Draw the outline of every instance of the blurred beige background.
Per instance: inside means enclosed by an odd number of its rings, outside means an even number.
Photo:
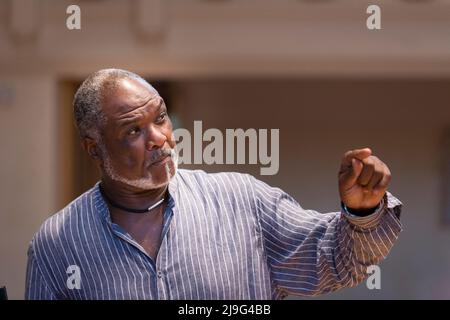
[[[368,290],[365,284],[320,298],[391,299],[450,299],[450,1],[375,1],[382,9],[382,31],[369,31],[366,27],[366,8],[373,1],[229,0],[137,0],[133,1],[95,0],[72,1],[52,0],[0,0],[0,286],[6,285],[11,299],[23,299],[27,244],[42,222],[90,186],[96,179],[95,172],[78,146],[72,120],[71,101],[78,84],[90,73],[105,67],[125,68],[144,76],[156,86],[167,101],[176,126],[191,128],[194,120],[203,120],[203,128],[280,128],[280,170],[276,176],[259,176],[259,165],[223,166],[199,166],[208,171],[230,170],[252,173],[257,177],[292,194],[303,206],[323,212],[339,210],[336,174],[342,153],[351,147],[370,146],[390,167],[394,177],[390,191],[405,203],[402,219],[405,229],[389,257],[381,266],[381,290]],[[81,7],[81,30],[66,29],[66,7],[75,3]]]

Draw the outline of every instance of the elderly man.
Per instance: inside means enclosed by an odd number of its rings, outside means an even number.
[[[87,78],[77,91],[74,101],[74,111],[83,146],[101,171],[101,181],[44,223],[30,243],[26,285],[26,299],[279,299],[289,295],[317,295],[356,285],[366,277],[367,267],[380,262],[388,253],[401,230],[399,219],[401,203],[386,191],[390,180],[389,168],[366,148],[350,151],[344,155],[339,174],[339,187],[342,211],[324,214],[304,209],[290,196],[278,188],[271,187],[249,175],[234,173],[209,174],[202,171],[177,170],[177,157],[171,123],[163,100],[155,89],[139,76],[125,70],[108,69],[98,71]]]

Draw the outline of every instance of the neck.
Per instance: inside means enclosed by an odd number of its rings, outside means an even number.
[[[167,191],[168,185],[163,186],[155,189],[147,190],[138,189],[134,187],[125,184],[121,182],[114,181],[107,177],[102,177],[101,182],[103,190],[110,199],[124,207],[131,208],[141,209],[150,207],[153,204],[162,199],[165,195]]]

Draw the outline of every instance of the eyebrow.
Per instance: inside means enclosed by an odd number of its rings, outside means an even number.
[[[120,129],[121,129],[129,125],[138,121],[142,118],[142,115],[140,114],[131,118],[120,121],[119,128]],[[163,98],[159,96],[160,97],[160,101],[157,107],[157,112],[161,110],[163,105],[165,105],[164,99]],[[149,103],[153,98],[149,100],[146,103],[141,106],[135,107],[138,108],[144,106],[144,105]]]

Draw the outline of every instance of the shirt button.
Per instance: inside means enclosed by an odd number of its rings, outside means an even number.
[[[157,274],[158,278],[162,278],[163,275],[162,271],[157,271]]]

